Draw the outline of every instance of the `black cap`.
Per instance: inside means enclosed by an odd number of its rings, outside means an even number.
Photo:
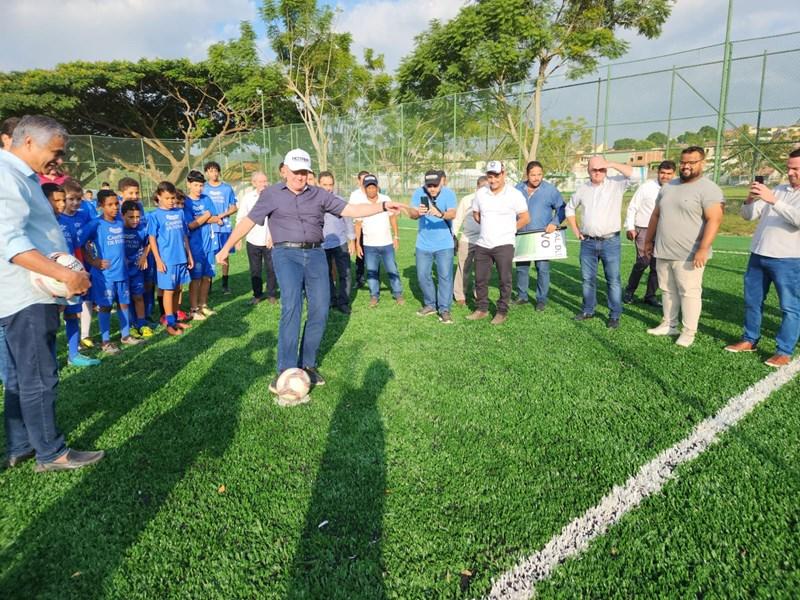
[[[436,186],[440,185],[442,178],[441,171],[434,170],[430,170],[425,173],[424,180],[424,186]]]
[[[364,176],[362,183],[363,187],[365,188],[371,185],[379,186],[378,185],[378,180],[376,176],[371,174],[367,174],[369,175]]]

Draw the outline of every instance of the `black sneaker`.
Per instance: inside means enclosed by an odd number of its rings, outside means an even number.
[[[453,324],[453,320],[449,311],[445,311],[440,314],[438,318],[441,323],[446,324]]]
[[[517,298],[511,302],[512,305],[521,306],[528,304],[528,300],[527,299]]]
[[[535,309],[535,310],[540,312],[545,310],[546,308],[546,302],[537,302]]]
[[[594,318],[594,314],[590,314],[581,312],[575,315],[574,318],[575,321],[585,321]]]
[[[277,384],[278,380],[278,376],[275,376],[271,381],[268,388],[270,392],[277,395],[278,393],[278,389]]]
[[[626,290],[623,295],[622,301],[626,304],[630,304],[634,302],[634,293]]]
[[[309,376],[312,386],[323,386],[326,382],[323,376],[319,372],[316,367],[304,367],[304,369]]]
[[[607,328],[612,329],[618,329],[619,327],[619,319],[609,319],[607,323]]]
[[[655,297],[649,297],[644,300],[644,304],[648,305],[653,307],[660,308],[662,307],[662,303]]]
[[[226,286],[222,288],[222,291],[223,295],[231,295],[232,292],[231,291],[229,287]]]

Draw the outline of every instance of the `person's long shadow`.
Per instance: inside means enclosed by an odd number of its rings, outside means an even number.
[[[343,391],[330,423],[326,448],[322,457],[306,517],[306,524],[297,548],[288,583],[288,598],[365,599],[374,600],[386,597],[383,581],[383,567],[381,554],[383,509],[386,490],[386,468],[384,430],[377,404],[380,395],[393,374],[385,360],[376,360],[369,365],[360,388],[348,388]]]
[[[219,356],[173,408],[159,415],[140,433],[129,437],[125,443],[109,452],[103,462],[75,476],[75,486],[33,521],[11,542],[0,551],[0,598],[60,597],[96,598],[105,595],[107,582],[150,521],[155,518],[173,490],[190,470],[202,467],[195,465],[200,454],[208,459],[202,468],[208,468],[208,461],[221,461],[236,432],[241,398],[250,384],[250,378],[219,376],[233,364],[242,372],[262,371],[265,365],[253,361],[252,354],[275,346],[274,334],[264,333],[254,337],[246,344],[230,350]],[[127,395],[140,399],[136,386],[128,385]]]

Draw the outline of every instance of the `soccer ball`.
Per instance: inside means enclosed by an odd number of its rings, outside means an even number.
[[[38,289],[56,298],[68,298],[68,288],[64,283],[53,278],[42,274],[31,271],[30,276],[31,283]],[[76,257],[69,254],[56,252],[49,255],[48,258],[74,271],[81,272],[85,270],[82,264]]]
[[[295,368],[291,368],[282,372],[278,378],[277,383],[278,396],[276,402],[282,406],[291,406],[304,403],[309,401],[308,394],[311,386],[311,382],[309,376],[303,369]]]

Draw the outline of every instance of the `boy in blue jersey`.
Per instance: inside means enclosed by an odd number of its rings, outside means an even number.
[[[81,239],[83,228],[86,224],[97,217],[95,203],[83,201],[83,188],[75,179],[68,179],[63,185],[66,195],[66,206],[64,214],[71,219],[77,235],[77,240]],[[83,304],[80,316],[80,345],[85,348],[94,348],[94,343],[90,336],[91,325],[93,314],[93,306],[90,293],[83,296]],[[82,261],[88,272],[90,267],[83,254],[83,249],[79,247],[74,255]]]
[[[98,205],[101,211],[101,217],[93,220],[85,226],[81,240],[85,255],[91,267],[92,297],[98,308],[98,318],[101,335],[101,350],[107,354],[118,354],[121,349],[110,341],[111,310],[115,301],[118,305],[117,315],[119,320],[122,345],[137,345],[143,341],[130,336],[129,308],[130,298],[123,231],[123,224],[119,219],[119,201],[115,193],[110,190],[102,190],[98,194]]]
[[[131,177],[124,177],[118,181],[117,187],[121,205],[128,201],[134,202],[140,213],[140,222],[145,230],[147,226],[147,215],[141,197],[139,182]],[[144,304],[144,309],[145,321],[149,318],[154,304],[155,292],[155,263],[151,254],[148,254],[148,263],[147,267],[143,272],[144,290],[142,295]],[[150,330],[150,325],[146,325]]]
[[[206,178],[198,171],[194,170],[189,172],[187,179],[188,192],[185,199],[184,217],[189,230],[189,242],[194,260],[194,268],[190,269],[191,282],[189,288],[191,319],[201,321],[216,313],[207,304],[211,281],[215,274],[215,235],[211,225],[220,223],[215,206],[211,199],[202,193]]]
[[[207,180],[203,188],[202,193],[208,196],[213,202],[216,209],[216,213],[220,220],[220,224],[211,224],[216,237],[216,251],[222,248],[232,232],[230,218],[238,209],[236,196],[231,186],[221,180],[221,168],[217,162],[212,161],[203,166]],[[229,262],[227,257],[222,265],[222,284],[223,294],[231,294],[229,287]],[[236,252],[233,248],[231,253]]]
[[[144,300],[145,286],[145,273],[148,267],[149,245],[149,238],[146,227],[142,220],[142,214],[135,201],[127,200],[122,203],[123,230],[129,287],[132,303],[132,308],[130,317],[133,324],[131,331],[132,337],[150,338],[153,334],[153,330],[147,324],[145,317],[145,304]]]
[[[195,266],[188,238],[188,230],[181,211],[174,210],[176,198],[176,188],[171,182],[163,181],[158,185],[156,192],[159,207],[149,216],[147,230],[151,252],[155,256],[157,283],[163,294],[163,303],[166,320],[166,330],[171,335],[180,335],[190,325],[177,322],[175,301],[176,291],[189,280],[188,271]]]
[[[72,218],[64,214],[67,206],[66,193],[62,186],[52,183],[47,183],[42,185],[43,192],[50,202],[67,244],[70,254],[77,256],[76,250],[79,246],[79,237]],[[79,320],[82,307],[79,300],[75,304],[67,304],[63,310],[65,329],[68,345],[68,364],[75,366],[82,367],[98,365],[101,361],[79,354]]]

